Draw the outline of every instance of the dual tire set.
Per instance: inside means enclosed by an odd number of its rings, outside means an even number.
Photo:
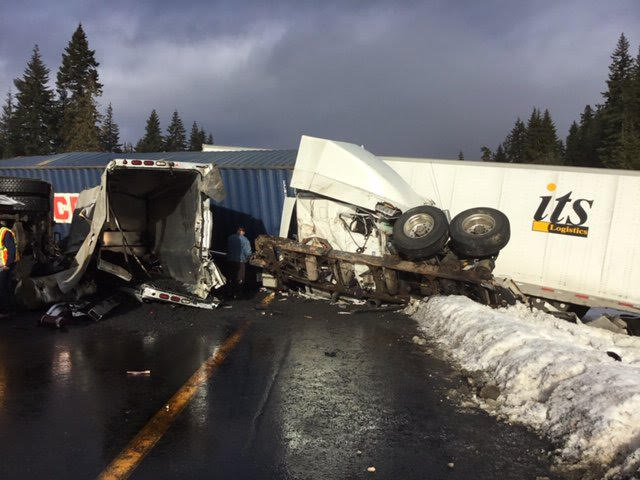
[[[51,206],[51,185],[44,181],[34,179],[13,177],[0,177],[0,194],[8,196],[21,203],[14,205],[0,205],[0,213],[46,213],[50,212]]]
[[[412,208],[403,213],[395,222],[393,228],[393,243],[396,249],[406,257],[413,260],[424,259],[442,252],[450,238],[449,247],[461,257],[474,258],[481,258],[494,256],[508,243],[510,236],[510,226],[509,221],[505,214],[496,209],[485,207],[478,207],[465,210],[454,217],[449,223],[443,211],[436,207],[424,205]]]

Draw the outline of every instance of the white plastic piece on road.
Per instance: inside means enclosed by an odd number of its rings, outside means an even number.
[[[530,311],[524,304],[496,310],[476,303],[466,297],[453,296],[435,298],[414,304],[405,311],[417,321],[424,332],[439,343],[465,370],[484,372],[501,391],[496,406],[498,415],[533,428],[561,447],[558,452],[561,461],[570,466],[602,469],[604,478],[640,473],[640,338],[627,336],[564,321],[538,311]],[[616,352],[623,361],[618,362],[608,356],[607,351]]]

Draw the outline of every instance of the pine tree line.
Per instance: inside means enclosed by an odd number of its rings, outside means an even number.
[[[170,123],[166,131],[166,135],[162,135],[159,117],[155,109],[153,109],[147,121],[144,136],[140,139],[135,148],[137,152],[185,151],[201,151],[203,143],[213,144],[213,137],[211,133],[207,134],[194,120],[188,141],[186,135],[186,130],[177,110],[173,112]]]
[[[97,99],[102,95],[103,85],[99,82],[98,63],[95,57],[95,50],[91,50],[81,23],[64,50],[60,67],[56,75],[55,90],[49,86],[50,71],[43,62],[38,45],[35,45],[22,77],[14,80],[15,93],[9,92],[0,111],[0,158],[27,155],[45,155],[59,152],[82,151],[133,152],[131,143],[121,143],[119,128],[114,118],[113,108],[110,102],[104,115],[99,112]],[[136,150],[141,152],[195,150],[201,150],[203,143],[213,143],[212,134],[207,135],[195,121],[188,144],[184,127],[177,111],[174,112],[166,136],[161,135],[158,115],[154,109],[148,121],[144,137],[137,143]]]
[[[602,92],[604,103],[595,106],[587,105],[578,120],[571,124],[565,144],[558,138],[555,126],[548,109],[541,114],[539,109],[534,108],[526,124],[519,117],[510,132],[493,153],[486,145],[481,148],[483,161],[562,165],[640,170],[640,51],[634,59],[629,52],[630,46],[625,34],[621,34],[611,57],[606,91]]]

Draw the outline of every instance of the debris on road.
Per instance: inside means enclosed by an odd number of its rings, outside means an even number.
[[[603,329],[616,333],[627,334],[627,327],[626,323],[622,320],[618,318],[610,318],[604,315],[602,315],[597,318],[589,322],[585,322],[584,324],[590,327]]]
[[[447,464],[447,467],[451,469],[453,469],[455,465],[453,464],[455,463],[451,462]]]
[[[539,311],[531,311],[522,304],[496,310],[476,303],[465,297],[450,297],[434,297],[426,301],[418,302],[405,310],[417,321],[424,332],[436,341],[466,370],[473,374],[482,372],[494,382],[496,391],[489,392],[500,401],[485,401],[496,407],[496,413],[510,421],[529,426],[559,445],[558,459],[570,467],[588,471],[586,478],[612,477],[637,473],[640,466],[640,449],[637,444],[640,433],[640,339],[566,322]],[[492,410],[483,402],[479,402],[485,409]],[[611,357],[608,352],[614,353],[620,360]]]
[[[412,338],[412,342],[417,345],[423,346],[424,345],[427,343],[426,339],[417,336],[413,336]]]
[[[367,468],[367,471],[370,473],[374,473],[376,472],[376,468],[373,466],[371,466]]]
[[[129,376],[150,376],[151,372],[151,370],[141,370],[139,371],[129,370],[125,373]]]
[[[478,397],[485,399],[497,400],[500,395],[500,390],[496,385],[488,384],[481,387],[478,391]]]

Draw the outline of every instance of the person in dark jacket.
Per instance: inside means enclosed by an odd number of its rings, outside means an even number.
[[[0,224],[0,318],[8,317],[12,302],[13,296],[11,272],[18,259],[18,252],[14,233],[6,226]]]
[[[252,253],[250,242],[246,237],[244,227],[239,226],[235,234],[230,235],[227,240],[227,260],[229,267],[229,271],[231,291],[234,298],[242,293],[243,288],[245,281],[246,265]]]

